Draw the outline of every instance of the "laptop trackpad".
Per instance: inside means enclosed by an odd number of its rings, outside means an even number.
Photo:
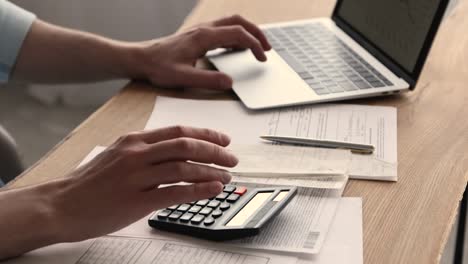
[[[295,103],[304,101],[305,97],[312,100],[317,97],[316,95],[303,81],[279,56],[274,50],[270,51],[266,53],[268,61],[263,63],[256,60],[252,53],[248,50],[241,51],[210,54],[208,57],[213,64],[221,71],[230,75],[234,81],[233,88],[236,93],[248,108],[256,109],[284,105],[290,105]]]

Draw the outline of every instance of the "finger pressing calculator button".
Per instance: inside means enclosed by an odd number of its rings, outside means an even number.
[[[191,213],[186,213],[182,215],[179,220],[182,222],[189,222],[190,220],[193,216],[193,214]]]
[[[174,221],[180,218],[180,215],[181,217],[183,213],[179,211],[174,211],[173,213],[172,211],[172,215],[171,213],[168,218],[171,220],[175,220]]]
[[[213,212],[211,215],[212,217],[217,218],[219,217],[224,213],[220,210],[218,209],[214,211]]]
[[[160,219],[164,219],[168,217],[172,212],[173,211],[167,210],[160,210],[162,211],[158,212],[157,217]]]
[[[203,221],[205,217],[202,215],[195,215],[191,220],[190,222],[193,224],[199,224]]]
[[[228,185],[224,186],[224,192],[231,193],[235,191],[236,190],[236,186],[232,185]]]
[[[203,207],[195,205],[191,207],[188,212],[195,214],[199,212],[202,208]]]
[[[236,202],[239,198],[240,196],[237,194],[232,194],[228,196],[226,200],[227,202],[232,203]]]
[[[216,200],[223,201],[230,195],[230,193],[224,192],[222,193],[220,193],[217,197],[216,195]]]
[[[205,219],[204,224],[207,226],[214,224],[215,220],[213,217],[209,217]]]
[[[209,200],[207,199],[203,199],[205,200],[201,200],[196,203],[196,205],[203,206],[201,207],[206,206],[209,202]]]
[[[219,206],[221,202],[216,200],[212,200],[214,201],[210,201],[207,206],[211,208],[215,208]]]
[[[188,204],[184,204],[180,205],[177,209],[177,211],[185,212],[190,209],[190,205]]]
[[[199,213],[199,214],[204,215],[209,215],[212,211],[212,209],[207,207],[203,208]]]
[[[247,188],[245,187],[237,187],[237,188],[234,192],[234,194],[237,194],[241,196],[247,192]]]
[[[226,202],[223,202],[220,206],[219,208],[223,211],[225,211],[229,209],[230,208],[230,204]]]

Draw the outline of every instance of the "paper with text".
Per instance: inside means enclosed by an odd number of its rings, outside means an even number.
[[[273,110],[253,111],[244,108],[240,102],[230,101],[194,100],[157,97],[153,112],[144,129],[150,129],[176,125],[182,125],[209,128],[222,131],[231,136],[233,144],[257,144],[263,141],[258,137],[266,134],[287,136],[306,137],[318,139],[326,139],[360,143],[371,144],[375,146],[375,152],[371,155],[352,154],[349,173],[351,178],[397,181],[397,130],[396,109],[392,107],[369,106],[340,104],[326,104],[285,108]]]
[[[359,264],[363,263],[363,249],[362,204],[361,198],[342,198],[337,209],[336,215],[331,224],[330,229],[319,254],[309,255],[310,256],[301,255],[298,263],[303,264],[310,263],[331,264],[338,263]],[[150,238],[155,237],[154,231],[147,223],[148,216],[133,224],[115,233],[120,236],[137,237]],[[211,243],[205,242],[204,246],[210,247]]]
[[[206,247],[194,244],[184,243],[161,239],[153,239],[132,237],[106,236],[100,238],[77,243],[59,244],[36,250],[14,259],[3,262],[10,264],[109,264],[121,263],[130,264],[161,264],[170,263],[193,264],[216,264],[220,263],[233,264],[292,264],[297,262],[297,258],[289,256],[283,256],[261,252],[246,251],[242,251],[219,246]]]

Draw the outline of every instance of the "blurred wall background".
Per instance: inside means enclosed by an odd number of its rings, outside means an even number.
[[[75,1],[67,0],[11,0],[15,3],[31,11],[43,20],[64,26],[87,31],[107,36],[115,39],[132,41],[145,40],[170,34],[175,31],[194,5],[197,0],[170,1],[166,0],[79,0]],[[89,105],[98,105],[102,103],[124,85],[126,81],[114,81],[87,85],[70,85],[62,86],[33,85],[27,88],[29,94],[47,104],[59,102],[72,106]]]

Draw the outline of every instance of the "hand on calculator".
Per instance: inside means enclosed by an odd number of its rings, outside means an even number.
[[[61,221],[60,225],[66,225],[60,230],[66,230],[62,236],[61,241],[74,241],[102,235],[118,230],[158,209],[177,204],[187,203],[216,196],[223,191],[223,185],[230,182],[231,176],[228,172],[205,165],[213,163],[222,166],[231,167],[237,164],[237,158],[224,149],[230,142],[229,137],[221,133],[206,129],[183,127],[171,127],[157,130],[132,133],[121,138],[95,159],[77,170],[62,185],[61,191],[54,194],[56,203]],[[186,181],[192,185],[157,188],[163,184],[168,184]],[[203,164],[189,163],[188,160]]]

